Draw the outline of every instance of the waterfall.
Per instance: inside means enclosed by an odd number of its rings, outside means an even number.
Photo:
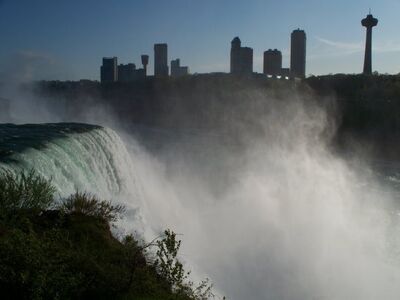
[[[71,123],[60,123],[56,124],[24,125],[16,125],[4,124],[0,125],[0,148],[3,155],[0,161],[0,167],[15,173],[32,170],[49,180],[56,189],[56,198],[60,199],[68,196],[76,191],[88,192],[102,199],[125,204],[130,225],[141,228],[133,228],[138,232],[143,232],[144,228],[143,224],[135,223],[133,219],[141,220],[143,218],[137,213],[143,199],[140,195],[139,184],[135,172],[135,167],[125,145],[117,133],[110,129],[92,125]]]

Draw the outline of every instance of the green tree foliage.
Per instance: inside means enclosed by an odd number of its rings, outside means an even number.
[[[156,254],[156,258],[154,265],[157,271],[161,276],[169,285],[173,291],[179,295],[187,297],[190,299],[201,300],[209,299],[214,296],[212,292],[212,284],[210,284],[208,279],[204,280],[195,288],[193,281],[188,280],[190,273],[185,271],[183,265],[178,258],[178,253],[182,242],[176,238],[176,234],[170,230],[166,230],[164,233],[164,237],[156,242],[158,248]]]
[[[2,169],[0,176],[0,217],[4,219],[15,213],[18,210],[32,210],[36,212],[47,209],[53,204],[53,197],[55,190],[49,181],[36,174],[33,169],[29,173],[22,172],[19,174],[15,175],[9,171]]]
[[[185,280],[189,274],[185,273],[182,263],[177,259],[178,252],[181,245],[181,241],[176,239],[176,234],[167,229],[164,233],[165,237],[161,240],[157,241],[158,249],[156,253],[157,257],[154,264],[156,268],[159,273],[171,286],[175,290],[181,290]]]

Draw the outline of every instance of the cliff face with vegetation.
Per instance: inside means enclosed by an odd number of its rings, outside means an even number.
[[[123,211],[123,207],[113,205],[107,201],[101,201],[90,195],[82,193],[77,193],[59,203],[54,202],[54,190],[50,183],[32,172],[15,175],[3,170],[0,175],[0,294],[2,299],[156,299],[197,300],[208,299],[211,295],[211,288],[206,281],[196,287],[187,279],[187,275],[177,257],[180,244],[173,232],[165,231],[164,235],[150,243],[139,242],[132,235],[117,239],[111,234],[110,227]]]

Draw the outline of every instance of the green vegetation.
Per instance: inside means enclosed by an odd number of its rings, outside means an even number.
[[[67,198],[63,202],[60,206],[61,211],[66,214],[78,213],[84,215],[102,219],[109,222],[115,221],[119,218],[117,217],[124,212],[124,207],[119,205],[113,206],[110,201],[100,201],[92,195],[85,193],[76,192],[76,193]]]
[[[15,175],[5,170],[0,172],[0,291],[1,299],[145,299],[203,300],[212,297],[211,287],[206,280],[196,287],[188,279],[188,274],[176,257],[181,243],[173,232],[167,230],[163,236],[147,244],[142,244],[130,235],[118,240],[110,233],[110,223],[118,219],[124,209],[120,206],[113,206],[109,201],[101,201],[89,194],[77,192],[58,204],[53,200],[54,189],[49,181],[43,179],[32,171],[27,174],[23,173]],[[148,250],[155,246],[155,251]]]
[[[27,174],[23,173],[15,175],[8,171],[3,171],[0,182],[0,216],[3,220],[7,220],[19,211],[24,210],[29,210],[36,213],[49,208],[53,202],[53,195],[55,191],[53,187],[45,180],[37,175],[32,171]]]

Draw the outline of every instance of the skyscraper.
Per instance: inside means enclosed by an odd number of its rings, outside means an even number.
[[[368,14],[366,18],[362,20],[362,26],[366,27],[366,42],[365,51],[364,66],[363,73],[367,75],[373,74],[372,73],[372,28],[378,24],[378,19],[374,18],[372,14]]]
[[[264,54],[263,73],[266,75],[275,75],[273,76],[282,75],[282,52],[276,49],[272,50],[273,49],[270,49],[266,51],[265,50]]]
[[[168,64],[168,48],[167,44],[163,43],[165,44],[155,44],[154,47],[154,76],[159,78],[162,77],[167,77],[169,73]]]
[[[230,70],[230,74],[241,75],[249,75],[253,73],[253,49],[248,47],[241,47],[241,43],[240,38],[236,37],[232,40],[231,45]]]
[[[114,82],[118,81],[118,64],[117,57],[108,58],[104,57],[102,65],[100,69],[100,75],[101,81],[102,83],[107,82]]]
[[[171,61],[171,77],[179,77],[183,76],[188,75],[189,71],[189,68],[186,66],[181,66],[180,63],[180,59],[176,59]]]
[[[118,67],[118,81],[123,82],[129,82],[135,80],[136,74],[136,65],[132,63],[131,63],[124,65],[125,64],[120,64]]]
[[[306,70],[306,35],[303,30],[297,29],[292,32],[291,37],[291,53],[290,68],[291,76],[302,78],[305,78]]]

